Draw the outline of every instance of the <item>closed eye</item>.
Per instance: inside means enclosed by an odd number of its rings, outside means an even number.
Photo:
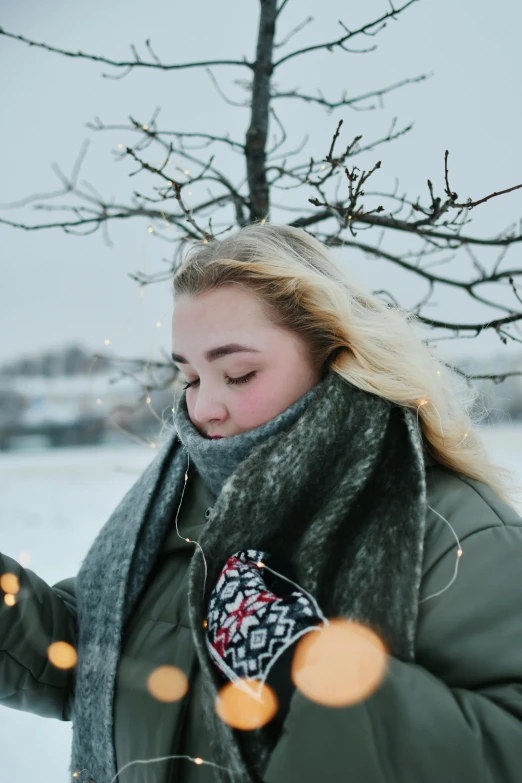
[[[238,378],[233,378],[226,376],[226,383],[229,385],[237,385],[247,383],[254,378],[258,371],[252,371],[246,375]],[[183,389],[185,390],[196,385],[200,381],[198,380],[194,381],[184,384]]]

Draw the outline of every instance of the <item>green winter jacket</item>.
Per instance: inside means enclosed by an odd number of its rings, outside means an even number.
[[[336,781],[359,783],[517,783],[522,779],[522,518],[484,485],[435,465],[427,469],[428,504],[446,519],[428,509],[416,646],[416,663],[405,663],[392,658],[384,683],[367,701],[352,707],[332,709],[315,704],[296,691],[280,738],[263,777],[266,783]],[[188,619],[186,581],[193,545],[184,541],[171,529],[123,638],[115,701],[115,744],[118,769],[134,759],[180,754],[211,760],[200,714],[199,679]],[[46,651],[51,641],[62,640],[75,644],[74,578],[51,587],[11,559],[0,555],[0,573],[17,573],[21,586],[16,606],[0,605],[0,704],[64,720],[70,719],[74,694],[74,672],[59,671],[48,662]],[[212,783],[212,768],[182,760],[131,766],[118,777],[122,783]],[[148,673],[167,662],[184,670],[191,684],[186,697],[172,704],[160,704],[145,690]],[[215,499],[195,473],[178,519],[180,533],[196,541],[205,523],[204,511]],[[457,536],[464,554],[457,560]]]

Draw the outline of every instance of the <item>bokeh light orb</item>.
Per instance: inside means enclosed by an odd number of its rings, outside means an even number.
[[[0,576],[0,586],[5,593],[9,593],[15,595],[19,592],[20,588],[19,579],[15,574],[11,573],[5,573]]]
[[[76,665],[78,657],[75,648],[67,642],[59,641],[51,644],[48,648],[48,659],[56,668],[63,669],[68,669],[72,668]]]
[[[10,593],[6,593],[4,596],[4,602],[7,606],[11,607],[15,605],[16,603],[16,596]]]
[[[332,618],[327,625],[322,625],[319,631],[312,631],[304,635],[298,643],[293,657],[291,674],[293,683],[300,692],[310,700],[325,706],[338,707],[348,706],[364,701],[380,686],[386,674],[388,658],[386,647],[378,635],[364,625],[342,618]]]
[[[231,727],[242,730],[252,730],[260,728],[269,722],[275,715],[279,707],[277,696],[269,685],[263,684],[260,689],[259,684],[245,679],[244,683],[248,685],[252,695],[235,682],[230,682],[221,688],[216,699],[215,708],[219,717]],[[258,694],[258,698],[253,694]]]
[[[147,688],[150,694],[156,699],[161,702],[168,703],[177,701],[184,697],[188,690],[189,686],[188,680],[184,672],[180,669],[171,665],[164,665],[155,669],[149,676],[147,680]]]

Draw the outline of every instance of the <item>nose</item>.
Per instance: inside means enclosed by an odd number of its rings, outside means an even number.
[[[205,391],[200,385],[194,407],[193,416],[200,424],[204,425],[211,422],[222,422],[226,417],[226,410],[224,405],[219,400],[217,396],[210,391]]]

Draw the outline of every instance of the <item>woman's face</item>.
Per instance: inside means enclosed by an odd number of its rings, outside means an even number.
[[[181,296],[176,299],[172,322],[173,334],[173,359],[181,370],[189,386],[186,392],[187,407],[191,421],[200,432],[207,436],[232,436],[255,428],[274,418],[301,397],[320,380],[320,370],[313,367],[306,345],[299,336],[275,326],[266,316],[257,295],[229,283],[209,292],[195,296]]]

